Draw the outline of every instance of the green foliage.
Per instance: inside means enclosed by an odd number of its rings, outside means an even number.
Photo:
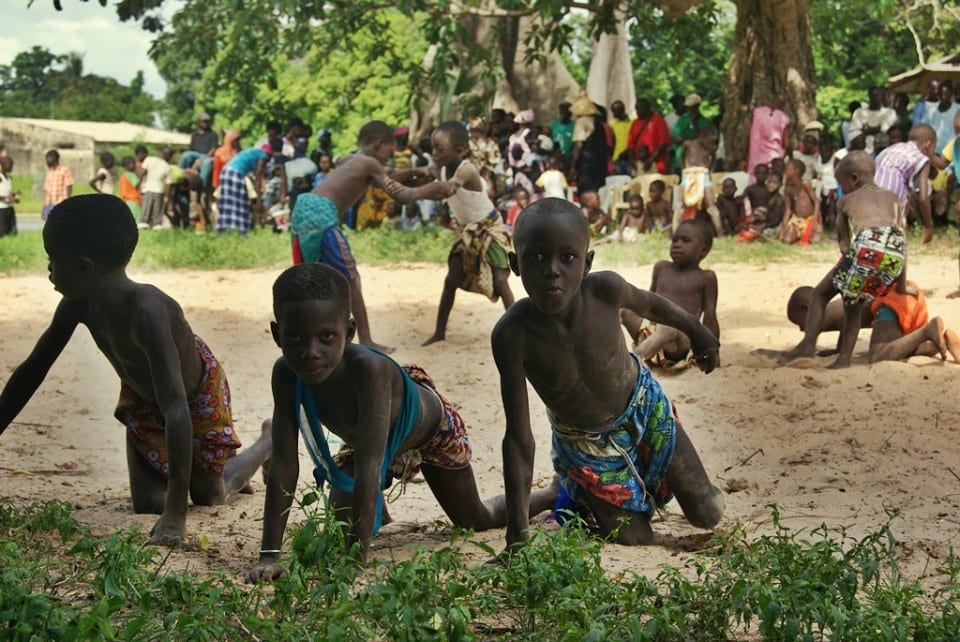
[[[896,560],[900,549],[889,524],[857,540],[842,528],[822,526],[805,533],[787,530],[772,507],[773,534],[748,537],[740,526],[725,534],[715,534],[705,549],[680,561],[684,568],[664,565],[654,578],[627,571],[612,575],[601,566],[601,543],[573,521],[557,531],[535,531],[529,543],[500,564],[470,565],[463,554],[476,547],[489,556],[494,551],[458,532],[435,550],[420,549],[407,561],[374,560],[362,574],[355,557],[345,552],[342,525],[312,491],[307,491],[297,508],[307,513],[304,526],[290,528],[291,554],[283,560],[289,571],[269,586],[244,587],[236,576],[220,572],[206,578],[166,569],[161,549],[143,546],[144,534],[135,528],[98,538],[72,516],[68,504],[57,502],[20,507],[0,498],[0,636],[4,639],[96,639],[443,640],[610,640],[667,641],[746,639],[779,640],[954,640],[960,623],[960,560],[952,553],[927,579],[927,587],[902,579]]]
[[[82,54],[74,53],[56,55],[38,45],[28,51],[17,53],[10,65],[0,65],[0,116],[10,116],[75,120],[117,121],[121,120],[144,124],[152,124],[157,102],[143,90],[142,71],[138,73],[131,86],[125,86],[113,79],[84,73]]]

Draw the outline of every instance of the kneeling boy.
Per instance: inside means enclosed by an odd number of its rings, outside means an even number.
[[[553,429],[553,462],[563,488],[579,506],[590,512],[603,536],[616,533],[616,541],[625,544],[646,544],[653,540],[649,520],[655,506],[662,506],[675,494],[689,522],[705,529],[718,524],[725,504],[720,491],[711,484],[693,446],[676,417],[674,408],[648,370],[627,348],[619,326],[621,308],[680,330],[689,337],[698,367],[709,373],[718,363],[718,339],[692,315],[661,296],[635,288],[614,272],[589,273],[592,261],[587,223],[575,205],[560,199],[545,198],[528,207],[518,221],[514,236],[515,252],[510,254],[511,267],[521,278],[529,297],[517,302],[503,316],[492,333],[493,354],[499,371],[507,426],[503,444],[505,486],[507,502],[507,543],[509,548],[526,541],[535,442],[531,431],[526,380],[531,384],[546,405]]]
[[[427,374],[414,366],[402,367],[384,354],[369,347],[351,343],[357,327],[350,315],[349,282],[335,269],[319,263],[304,263],[288,269],[276,280],[273,291],[275,320],[270,327],[283,355],[273,367],[272,384],[274,398],[273,447],[265,500],[262,546],[258,565],[246,573],[247,582],[270,581],[285,571],[277,562],[299,472],[298,433],[302,435],[315,465],[314,476],[318,483],[330,482],[330,503],[338,512],[338,518],[349,524],[348,546],[360,541],[365,561],[370,539],[385,519],[382,494],[393,478],[408,479],[419,467],[436,498],[454,525],[480,531],[501,526],[506,522],[503,497],[486,502],[480,500],[470,462],[471,449],[462,418],[439,394]],[[529,506],[533,515],[551,506],[556,493],[550,489],[539,492]],[[331,456],[321,426],[339,436],[347,445],[335,456]],[[302,426],[299,409],[304,408],[308,425]]]
[[[73,197],[52,208],[43,230],[43,243],[49,258],[50,280],[63,297],[49,326],[25,362],[15,370],[0,395],[0,434],[11,422],[35,392],[79,323],[87,326],[94,340],[121,378],[120,397],[115,416],[127,426],[127,457],[134,512],[161,514],[151,531],[151,543],[177,544],[185,535],[188,492],[196,505],[222,504],[229,495],[241,490],[270,453],[269,431],[265,431],[252,447],[237,455],[240,444],[231,419],[229,386],[222,368],[202,339],[193,333],[178,303],[153,286],[132,282],[124,271],[138,240],[137,226],[124,202],[113,196],[97,194]]]

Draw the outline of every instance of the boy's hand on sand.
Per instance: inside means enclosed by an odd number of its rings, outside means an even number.
[[[266,561],[258,563],[254,568],[247,571],[244,575],[245,582],[249,584],[256,584],[262,582],[271,582],[280,577],[286,573],[286,567],[275,561]]]
[[[185,518],[173,517],[163,514],[157,521],[150,532],[149,544],[160,545],[174,547],[180,546],[183,542],[185,537]]]

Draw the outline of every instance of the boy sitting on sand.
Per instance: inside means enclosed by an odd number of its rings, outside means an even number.
[[[794,159],[786,163],[784,177],[784,194],[785,208],[782,225],[779,234],[779,240],[784,243],[805,245],[819,243],[822,237],[822,223],[820,219],[820,203],[810,182],[804,179],[805,165],[802,161]]]
[[[218,505],[243,488],[270,453],[270,434],[267,428],[253,446],[237,454],[240,444],[232,422],[229,387],[222,368],[203,340],[193,333],[178,303],[153,286],[132,282],[124,271],[138,241],[137,225],[125,204],[117,197],[97,194],[71,197],[52,209],[43,229],[43,243],[49,258],[50,280],[63,297],[48,328],[25,361],[14,371],[0,396],[0,433],[10,424],[34,393],[80,323],[87,326],[95,342],[121,378],[120,396],[115,416],[127,426],[127,457],[134,512],[161,514],[150,533],[151,543],[178,544],[185,535],[188,492],[195,505]]]
[[[480,500],[470,462],[471,449],[463,419],[439,393],[426,372],[415,366],[401,366],[386,355],[369,347],[351,343],[357,325],[350,315],[349,284],[336,270],[322,264],[310,263],[287,268],[273,286],[275,322],[270,323],[273,336],[283,355],[273,366],[272,383],[274,401],[272,462],[267,476],[262,543],[258,565],[246,573],[247,582],[270,581],[285,571],[277,561],[299,473],[298,432],[315,464],[314,476],[318,484],[330,482],[330,504],[348,526],[347,546],[360,542],[365,561],[370,539],[388,520],[381,493],[394,479],[407,480],[420,470],[438,501],[455,526],[484,530],[505,525],[505,504],[502,496],[486,502]],[[532,515],[549,509],[556,494],[555,488],[538,492],[529,504]],[[330,453],[322,426],[339,436],[346,445],[333,457]],[[301,425],[300,407],[307,417],[307,425]]]
[[[782,356],[787,360],[813,356],[825,309],[829,301],[838,293],[842,295],[844,307],[844,321],[838,357],[831,367],[849,367],[861,322],[862,305],[884,295],[897,283],[897,291],[905,292],[904,271],[906,256],[905,240],[900,227],[900,204],[896,194],[874,184],[874,161],[864,152],[855,151],[848,154],[836,167],[836,177],[844,195],[837,205],[837,231],[842,257],[814,289],[805,323],[805,337],[796,347]],[[851,227],[854,235],[850,238]]]
[[[528,380],[546,405],[553,429],[553,462],[564,492],[595,519],[600,533],[626,545],[651,543],[650,513],[676,495],[689,522],[708,529],[720,521],[724,504],[720,491],[711,484],[693,446],[674,414],[673,407],[646,366],[626,348],[619,326],[621,308],[677,328],[690,337],[699,368],[711,373],[718,361],[719,342],[695,317],[661,296],[635,288],[614,272],[589,273],[593,258],[588,225],[577,206],[560,199],[545,198],[532,204],[519,219],[510,260],[529,296],[515,303],[499,321],[492,334],[493,355],[500,373],[506,428],[503,447],[508,550],[520,545],[528,538],[528,516],[532,511],[530,494],[535,443],[530,423],[527,389]]]
[[[671,261],[662,260],[655,263],[650,290],[673,302],[702,322],[718,341],[720,332],[716,312],[718,288],[716,274],[711,270],[703,270],[699,265],[712,248],[713,234],[709,224],[702,220],[692,219],[681,223],[672,237],[670,248]],[[694,363],[690,340],[684,333],[673,327],[652,322],[624,308],[620,313],[623,325],[633,339],[635,353],[648,364],[659,366],[666,371],[683,369]]]
[[[960,363],[960,338],[954,330],[944,328],[944,322],[939,316],[929,320],[925,294],[912,282],[907,282],[916,293],[900,293],[894,288],[861,309],[861,328],[872,328],[868,357],[870,362],[907,359],[912,356],[940,356],[943,360],[948,350],[956,363]],[[814,288],[809,286],[801,286],[792,293],[787,306],[787,318],[803,331]],[[840,333],[843,329],[844,311],[842,302],[835,300],[827,304],[818,333],[835,331]],[[816,356],[831,356],[839,353],[839,341],[836,349],[819,351]],[[761,350],[760,354],[768,354],[766,350]]]

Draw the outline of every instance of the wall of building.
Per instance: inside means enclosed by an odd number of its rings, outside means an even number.
[[[95,141],[90,137],[42,128],[20,122],[7,118],[0,118],[0,139],[6,148],[6,154],[14,160],[14,173],[21,176],[28,175],[34,178],[33,193],[43,196],[43,177],[46,170],[45,155],[48,150],[55,149],[60,153],[61,164],[69,168],[76,183],[89,181],[98,165],[95,156]]]

